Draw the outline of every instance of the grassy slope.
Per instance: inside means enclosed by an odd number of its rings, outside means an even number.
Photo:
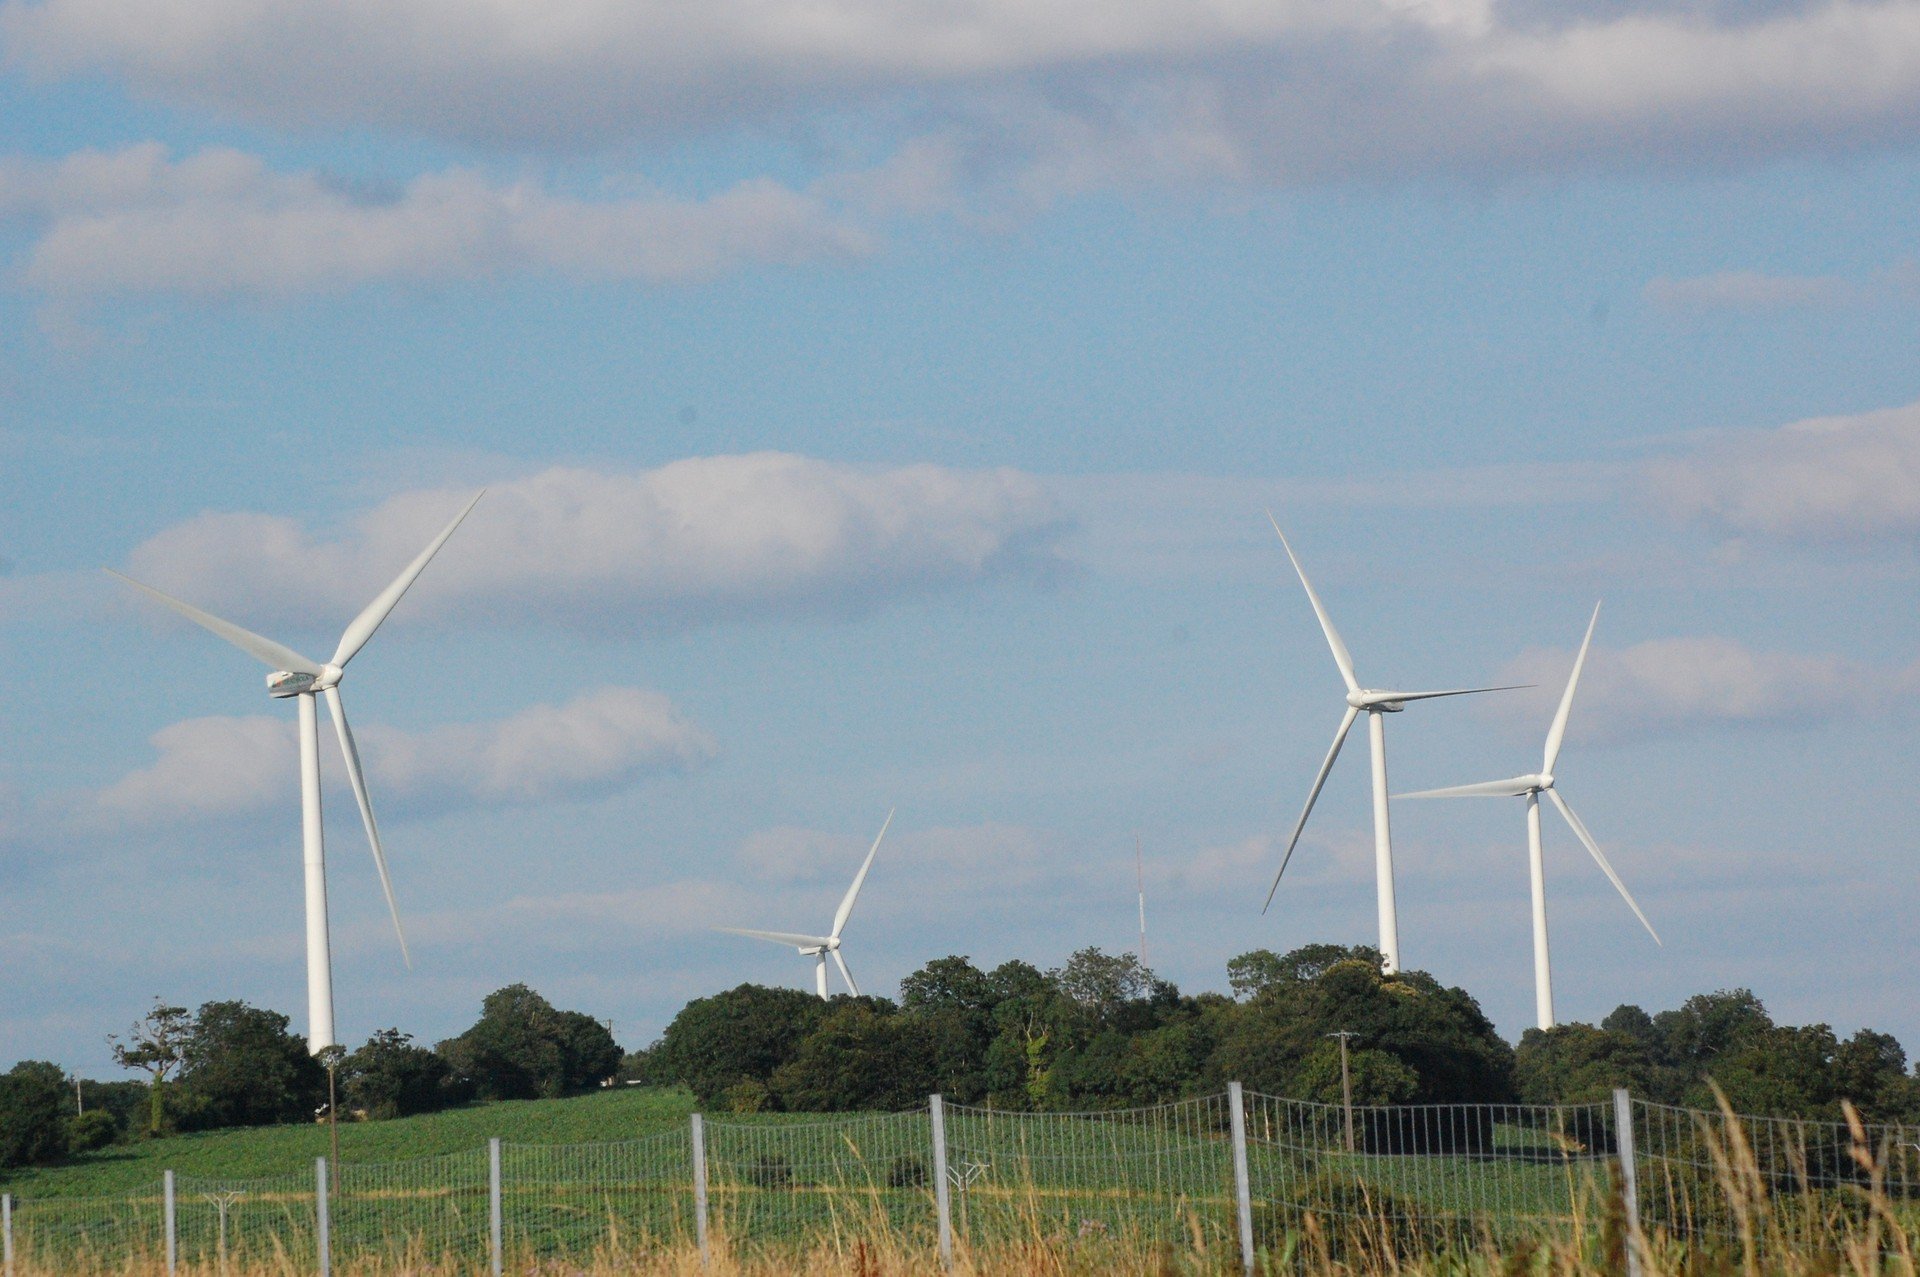
[[[694,1109],[691,1094],[681,1089],[631,1088],[566,1099],[500,1102],[391,1121],[343,1124],[340,1128],[341,1158],[351,1162],[388,1162],[483,1148],[491,1136],[510,1143],[566,1144],[633,1139],[680,1126]],[[0,1173],[0,1186],[21,1197],[76,1196],[150,1190],[166,1168],[190,1176],[239,1179],[298,1172],[327,1151],[328,1133],[324,1125],[297,1125],[197,1133],[110,1147],[61,1166]]]

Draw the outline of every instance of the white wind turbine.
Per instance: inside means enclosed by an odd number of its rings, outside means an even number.
[[[1558,791],[1554,771],[1564,737],[1572,703],[1600,610],[1597,603],[1546,740],[1541,772],[1508,779],[1404,794],[1405,798],[1496,797],[1525,796],[1531,884],[1537,1019],[1541,1029],[1554,1027],[1539,802],[1539,795],[1544,792],[1658,945],[1660,938],[1585,826]]]
[[[835,913],[830,932],[825,936],[716,926],[717,931],[767,940],[796,947],[800,955],[815,958],[816,991],[823,1000],[828,997],[827,959],[830,954],[852,995],[859,996],[859,990],[841,953],[843,930],[852,912],[858,895],[894,813],[891,809],[863,863]]]
[[[107,572],[273,668],[266,681],[270,698],[296,698],[298,711],[304,869],[310,1051],[317,1055],[335,1044],[315,695],[324,695],[338,735],[350,780],[403,955],[410,968],[406,943],[358,753],[338,689],[346,666],[367,642],[484,493],[477,494],[427,547],[347,626],[330,661],[319,664],[280,644],[249,631],[112,570]]]
[[[1433,691],[1404,691],[1364,688],[1357,680],[1351,656],[1270,510],[1268,515],[1302,583],[1347,688],[1346,709],[1331,746],[1315,778],[1262,911],[1269,907],[1313,807],[1356,719],[1364,711],[1368,716],[1378,915],[1383,972],[1391,975],[1400,969],[1389,818],[1383,714],[1401,712],[1407,702],[1511,689],[1507,687],[1456,689]]]

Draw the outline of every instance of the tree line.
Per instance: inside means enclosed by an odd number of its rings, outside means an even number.
[[[1331,1103],[1342,1101],[1340,1033],[1348,1035],[1348,1079],[1357,1105],[1571,1103],[1605,1099],[1616,1085],[1652,1101],[1711,1109],[1716,1084],[1739,1112],[1839,1119],[1843,1097],[1879,1121],[1920,1121],[1920,1084],[1895,1038],[1866,1028],[1841,1041],[1828,1025],[1776,1025],[1758,998],[1745,989],[1701,994],[1656,1015],[1625,1004],[1596,1025],[1576,1024],[1526,1032],[1516,1047],[1501,1039],[1472,996],[1419,970],[1384,976],[1374,949],[1321,944],[1278,954],[1260,949],[1227,963],[1230,992],[1184,995],[1129,956],[1084,949],[1048,972],[1016,959],[985,971],[960,955],[933,961],[903,980],[900,999],[837,997],[828,1002],[794,990],[747,985],[688,1003],[656,1043],[628,1060],[631,1075],[654,1083],[686,1085],[709,1110],[811,1112],[910,1107],[936,1091],[955,1101],[1004,1109],[1081,1110],[1139,1106],[1217,1092],[1232,1080],[1275,1095]]]
[[[750,984],[688,1002],[653,1045],[624,1056],[607,1027],[584,1012],[560,1010],[523,984],[493,992],[470,1029],[429,1049],[396,1028],[383,1030],[336,1062],[341,1116],[379,1120],[480,1101],[572,1095],[612,1082],[684,1086],[711,1112],[901,1110],[938,1091],[953,1101],[1022,1111],[1125,1108],[1220,1091],[1230,1079],[1276,1095],[1337,1104],[1342,1093],[1340,1033],[1348,1035],[1348,1077],[1356,1104],[1577,1103],[1604,1099],[1618,1085],[1653,1101],[1710,1109],[1716,1085],[1738,1112],[1836,1119],[1846,1098],[1874,1121],[1920,1122],[1920,1083],[1894,1037],[1865,1028],[1842,1040],[1828,1025],[1781,1026],[1748,989],[1703,993],[1657,1015],[1624,1004],[1595,1025],[1568,1024],[1506,1043],[1470,995],[1419,970],[1383,976],[1375,949],[1321,944],[1282,953],[1254,950],[1227,963],[1229,993],[1184,994],[1130,956],[1084,949],[1049,971],[1016,959],[984,971],[964,955],[936,959],[904,979],[899,998],[833,997]],[[145,1081],[76,1081],[54,1064],[26,1060],[0,1076],[0,1168],[62,1159],[121,1140],[182,1131],[315,1120],[327,1104],[326,1072],[281,1014],[225,1000],[189,1010],[160,1003],[114,1046],[117,1061]]]
[[[0,1077],[0,1168],[53,1162],[123,1140],[191,1131],[312,1121],[327,1115],[328,1080],[325,1066],[291,1030],[288,1016],[238,1001],[209,1001],[195,1011],[159,1001],[126,1035],[110,1039],[117,1063],[146,1077],[144,1082],[75,1081],[54,1063],[25,1060]],[[396,1028],[384,1029],[335,1061],[335,1087],[343,1118],[377,1120],[417,1114],[476,1101],[564,1096],[595,1088],[618,1073],[624,1056],[606,1025],[582,1012],[558,1009],[525,985],[516,984],[487,995],[479,1018],[467,1031],[428,1050]]]

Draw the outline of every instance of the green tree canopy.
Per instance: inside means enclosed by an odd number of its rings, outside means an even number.
[[[450,1067],[455,1078],[471,1086],[479,1098],[493,1100],[560,1096],[593,1088],[619,1070],[623,1054],[607,1028],[592,1017],[577,1011],[561,1011],[525,984],[513,984],[486,996],[479,1021],[458,1037],[441,1043],[435,1048]]]
[[[58,1161],[68,1150],[67,1116],[71,1091],[68,1077],[58,1065],[41,1061],[21,1061],[0,1077],[0,1169]]]
[[[289,1017],[237,1001],[208,1002],[199,1008],[183,1050],[179,1085],[182,1124],[195,1128],[260,1125],[309,1119],[326,1098],[326,1072],[309,1052],[305,1040],[289,1032]]]

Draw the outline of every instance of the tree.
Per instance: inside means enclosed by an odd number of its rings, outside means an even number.
[[[483,1001],[481,1018],[470,1029],[436,1048],[457,1077],[469,1081],[480,1098],[489,1100],[561,1096],[590,1088],[619,1071],[622,1052],[604,1025],[582,1012],[559,1010],[525,984],[515,984],[490,993]]]
[[[1652,1092],[1655,1068],[1647,1043],[1625,1031],[1572,1023],[1546,1030],[1526,1029],[1516,1054],[1515,1076],[1518,1095],[1522,1102],[1536,1104],[1581,1104],[1607,1101],[1616,1087],[1625,1087],[1643,1096]],[[1617,1024],[1618,1011],[1607,1020]]]
[[[309,1051],[305,1040],[290,1031],[290,1017],[236,1000],[207,1002],[200,1007],[185,1045],[179,1081],[184,1124],[199,1128],[250,1126],[308,1120],[326,1097],[326,1072]]]
[[[464,1100],[464,1089],[455,1079],[450,1065],[436,1052],[413,1045],[412,1036],[393,1028],[377,1031],[368,1042],[346,1057],[337,1074],[350,1109],[364,1111],[371,1119],[386,1119],[435,1111]]]
[[[821,1019],[828,1004],[811,995],[795,990],[745,984],[728,991],[689,1002],[666,1028],[658,1048],[665,1073],[691,1089],[698,1103],[711,1107],[721,1104],[728,1089],[749,1079],[767,1085],[776,1069],[792,1057],[800,1042]]]
[[[878,999],[838,999],[817,1026],[798,1043],[792,1056],[774,1070],[769,1087],[784,1108],[794,1111],[903,1110],[923,1104],[934,1085],[934,1049],[923,1021],[891,1012],[892,1008]]]
[[[164,1004],[156,996],[153,1009],[130,1029],[126,1043],[113,1036],[108,1039],[116,1062],[125,1069],[148,1072],[149,1110],[148,1137],[158,1137],[164,1132],[163,1089],[166,1080],[182,1066],[186,1045],[194,1030],[193,1018],[185,1007]]]
[[[58,1161],[68,1152],[67,1107],[70,1083],[60,1066],[42,1061],[21,1061],[0,1077],[0,1169]]]
[[[1352,1102],[1358,1106],[1387,1106],[1407,1103],[1418,1089],[1419,1079],[1416,1073],[1396,1057],[1384,1051],[1354,1045],[1348,1052],[1347,1083],[1351,1088]],[[1292,1095],[1328,1105],[1344,1104],[1346,1091],[1343,1085],[1339,1042],[1328,1041],[1309,1054],[1294,1074]]]

